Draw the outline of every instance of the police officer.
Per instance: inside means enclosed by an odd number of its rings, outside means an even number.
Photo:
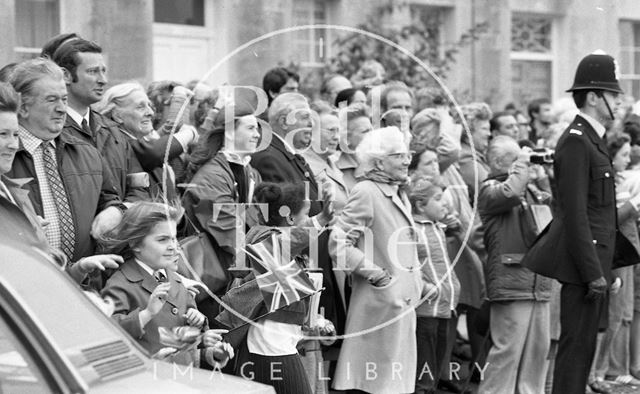
[[[523,264],[535,272],[556,279],[562,283],[561,298],[561,333],[555,365],[553,393],[558,394],[584,393],[596,345],[596,336],[599,328],[607,327],[607,292],[612,282],[612,268],[617,244],[624,245],[617,255],[624,249],[625,263],[616,257],[616,266],[636,263],[638,257],[634,250],[630,249],[627,240],[617,233],[617,219],[613,168],[606,148],[605,131],[611,126],[615,113],[621,103],[617,64],[614,58],[601,51],[597,51],[583,58],[578,66],[573,86],[569,89],[580,112],[559,139],[556,149],[554,168],[556,187],[554,219],[539,237],[524,259]]]

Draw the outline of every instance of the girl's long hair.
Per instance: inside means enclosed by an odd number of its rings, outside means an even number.
[[[132,249],[140,244],[144,238],[150,233],[154,226],[161,222],[168,221],[179,222],[184,212],[182,207],[169,205],[157,202],[140,201],[135,203],[124,212],[121,222],[113,229],[100,236],[97,240],[102,247],[105,253],[113,253],[121,255],[126,258],[133,257]]]

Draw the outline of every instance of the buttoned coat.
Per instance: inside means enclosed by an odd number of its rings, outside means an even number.
[[[219,152],[198,169],[185,191],[183,205],[190,220],[199,230],[207,233],[214,246],[218,251],[218,258],[224,265],[228,267],[234,264],[233,259],[236,253],[236,208],[232,205],[241,203],[236,180],[229,163],[222,152]],[[246,165],[245,170],[249,184],[249,189],[254,189],[261,181],[260,174],[250,165]],[[221,204],[214,220],[214,204]]]
[[[409,202],[404,192],[402,198],[398,195],[397,186],[361,180],[353,189],[346,205],[333,228],[329,244],[330,254],[338,268],[352,272],[352,290],[346,324],[346,335],[354,335],[343,340],[333,385],[337,390],[357,389],[372,393],[409,393],[414,391],[415,375],[417,360],[415,331],[416,327],[415,308],[419,302],[423,286],[416,245],[417,240]],[[380,268],[387,270],[392,278],[389,284],[376,288],[366,278]],[[366,371],[375,366],[376,377]],[[393,375],[393,368],[402,372]]]
[[[318,199],[318,187],[313,172],[302,156],[289,152],[281,139],[274,135],[273,136],[270,144],[265,150],[257,152],[252,155],[252,166],[261,174],[262,181],[269,182],[282,183],[286,182],[297,183],[309,182],[309,197],[311,204],[309,216],[313,216],[320,212],[322,208],[322,204]]]
[[[586,119],[578,115],[564,132],[557,143],[554,165],[555,182],[557,187],[556,208],[552,222],[544,229],[521,263],[538,274],[557,279],[561,282],[584,285],[602,276],[611,284],[614,255],[617,247],[616,266],[621,266],[638,263],[638,255],[634,248],[624,236],[617,232],[617,224],[614,173],[605,142],[596,132]]]
[[[28,179],[10,179],[0,174],[0,179],[6,186],[14,200],[15,204],[9,200],[0,196],[0,232],[3,236],[4,241],[18,242],[26,246],[34,247],[44,252],[48,252],[50,248],[45,235],[44,231],[38,222],[36,215],[28,195],[28,191],[21,187],[32,180]]]
[[[143,347],[152,355],[165,346],[160,343],[158,328],[163,327],[170,328],[188,325],[184,316],[189,308],[196,308],[195,300],[183,284],[180,277],[170,270],[166,270],[167,278],[171,285],[166,301],[161,310],[142,329],[139,319],[139,313],[146,308],[151,294],[158,284],[154,277],[147,272],[133,259],[128,259],[109,279],[101,293],[103,297],[109,297],[114,301],[115,309],[112,317]],[[191,360],[174,360],[174,361],[186,364]]]

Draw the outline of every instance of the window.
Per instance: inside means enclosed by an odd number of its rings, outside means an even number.
[[[528,17],[516,16],[512,18],[511,35],[511,52],[524,52],[547,53],[551,51],[551,22],[549,19],[537,17]]]
[[[198,26],[205,26],[205,8],[204,0],[154,0],[154,21],[158,23],[165,23]]]
[[[511,22],[511,55],[512,97],[513,101],[519,108],[524,109],[530,101],[540,98],[552,99],[553,53],[553,22],[551,18],[535,15],[513,15]]]
[[[15,1],[16,27],[16,46],[14,49],[16,53],[17,61],[21,61],[36,57],[39,55],[42,45],[50,38],[60,33],[60,10],[59,0],[21,0]]]
[[[5,315],[0,313],[0,393],[53,393],[47,381],[39,369],[39,366],[31,356],[29,352],[14,333],[9,325],[4,321]]]
[[[444,27],[447,21],[447,9],[443,7],[437,7],[420,4],[411,4],[410,9],[411,23],[420,26],[424,28],[428,47],[433,48],[429,51],[436,57],[442,59],[444,55],[445,32]],[[426,44],[424,42],[420,43],[413,43],[416,50],[419,44]]]
[[[620,74],[620,80],[621,86],[625,93],[636,98],[640,97],[640,21],[621,21],[620,26],[621,52],[619,58]]]
[[[295,62],[299,62],[303,66],[321,66],[327,56],[327,31],[324,29],[309,29],[296,32],[293,37],[293,51],[292,55]],[[297,0],[293,2],[292,21],[294,26],[321,24],[326,24],[327,20],[325,0]]]

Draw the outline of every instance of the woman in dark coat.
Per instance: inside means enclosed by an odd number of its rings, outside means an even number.
[[[237,100],[232,109],[233,116],[227,120],[225,112],[229,112],[224,108],[219,111],[214,121],[213,128],[202,135],[199,142],[191,157],[188,173],[193,174],[187,185],[183,198],[183,206],[186,211],[188,226],[194,226],[198,231],[205,232],[217,254],[218,261],[224,268],[234,266],[237,246],[237,233],[244,237],[245,229],[242,221],[242,215],[238,208],[252,202],[255,186],[261,182],[260,174],[249,165],[251,158],[250,154],[256,150],[260,136],[257,119],[253,114],[253,108],[247,101]],[[204,310],[207,315],[213,318],[217,313],[216,305],[211,305],[209,310]],[[223,293],[226,286],[221,286],[209,290],[219,294]]]

